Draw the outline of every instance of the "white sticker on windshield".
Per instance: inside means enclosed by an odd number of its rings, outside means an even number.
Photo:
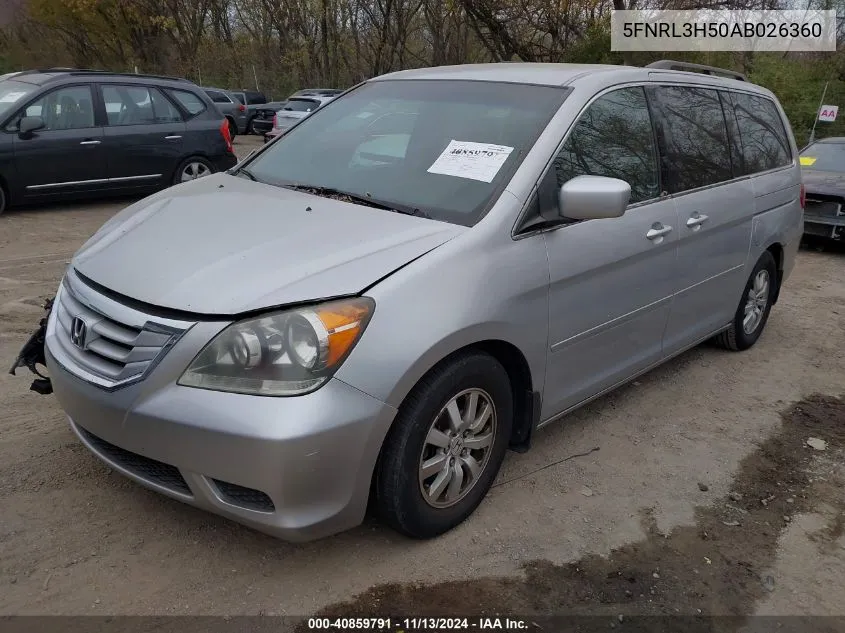
[[[433,173],[475,180],[490,183],[503,165],[514,148],[505,146],[491,144],[451,140],[447,147],[427,171]]]
[[[5,103],[11,103],[16,101],[26,94],[26,92],[10,92],[4,95],[0,96],[0,102]]]

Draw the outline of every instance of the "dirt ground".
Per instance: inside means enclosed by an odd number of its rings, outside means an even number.
[[[845,284],[845,248],[822,252],[804,248],[757,347],[738,355],[703,345],[539,432],[531,452],[508,455],[496,486],[469,522],[438,539],[426,542],[408,541],[371,520],[346,534],[299,546],[284,543],[142,489],[102,465],[75,440],[55,400],[29,392],[29,376],[0,376],[0,614],[195,614],[232,615],[530,613],[539,627],[545,615],[559,613],[603,615],[591,621],[604,631],[632,615],[845,615],[845,401]],[[0,365],[9,364],[41,316],[41,302],[52,295],[72,252],[127,200],[16,209],[0,218]],[[809,437],[826,441],[825,451],[807,446]]]

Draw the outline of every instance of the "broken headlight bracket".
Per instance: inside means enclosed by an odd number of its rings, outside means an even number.
[[[48,299],[44,305],[46,313],[39,323],[39,327],[30,337],[21,349],[10,370],[9,374],[16,375],[16,368],[26,367],[39,378],[34,379],[30,387],[31,390],[42,395],[50,395],[53,391],[50,378],[41,373],[36,366],[40,365],[46,367],[45,350],[45,339],[47,324],[53,305],[54,299]]]

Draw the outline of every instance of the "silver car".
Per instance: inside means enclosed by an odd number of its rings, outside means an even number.
[[[536,430],[708,338],[731,350],[746,350],[759,339],[783,282],[791,272],[802,231],[803,192],[795,142],[785,115],[772,93],[741,78],[667,68],[529,64],[493,64],[405,71],[369,80],[324,107],[229,172],[178,185],[133,204],[108,221],[71,260],[46,325],[46,361],[56,395],[80,441],[102,461],[146,487],[282,538],[301,542],[357,526],[370,500],[387,524],[412,537],[431,538],[456,526],[471,515],[492,485],[508,448],[520,451],[545,438]]]
[[[291,96],[275,114],[273,118],[272,129],[264,137],[265,143],[282,134],[321,107],[337,97],[329,95],[306,95],[300,96]]]

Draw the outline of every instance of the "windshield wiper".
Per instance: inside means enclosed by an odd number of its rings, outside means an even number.
[[[255,182],[262,182],[251,172],[245,167],[242,167],[237,170],[236,175],[242,174],[246,176],[251,180]]]
[[[355,203],[370,207],[388,211],[430,219],[432,217],[427,213],[417,208],[404,205],[398,205],[381,201],[366,195],[360,195],[340,190],[334,188],[295,184],[280,185],[285,188],[308,193],[341,201]]]

